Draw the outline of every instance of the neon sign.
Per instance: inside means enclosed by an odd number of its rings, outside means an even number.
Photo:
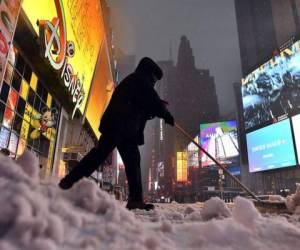
[[[49,62],[54,69],[61,72],[61,78],[63,79],[65,87],[66,87],[72,98],[72,102],[76,104],[75,105],[73,110],[72,117],[73,118],[76,112],[80,108],[85,96],[85,93],[83,87],[84,76],[80,79],[76,73],[75,75],[72,65],[68,63],[68,59],[74,57],[75,53],[75,45],[73,41],[67,41],[66,23],[63,8],[62,0],[55,0],[55,5],[57,13],[57,17],[55,17],[50,21],[46,20],[42,20],[38,21],[39,31],[39,35],[41,42],[41,48],[44,56]]]

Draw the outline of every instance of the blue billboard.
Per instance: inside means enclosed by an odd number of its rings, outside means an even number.
[[[290,122],[290,120],[288,119],[282,121],[246,134],[247,141],[248,159],[250,172],[255,172],[293,166],[297,165]]]
[[[241,174],[241,170],[240,166],[229,166],[228,169],[229,172],[233,175],[237,176]]]

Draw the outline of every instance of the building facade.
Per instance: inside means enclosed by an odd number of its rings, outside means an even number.
[[[297,37],[300,33],[300,11],[300,0],[247,0],[241,1],[235,0],[236,15],[241,57],[243,75],[247,74],[261,64],[265,62],[273,56],[275,50],[277,49],[286,42],[293,36]]]
[[[6,55],[7,63],[2,65],[5,74],[0,85],[0,109],[1,116],[0,147],[9,149],[13,158],[17,158],[27,149],[35,153],[39,160],[43,178],[60,178],[93,146],[99,137],[98,127],[100,118],[109,100],[113,90],[112,70],[110,66],[110,58],[100,0],[87,3],[86,1],[48,0],[40,2],[29,0],[23,0],[18,13],[18,20],[9,50]],[[1,1],[0,8],[5,7],[6,3]],[[89,17],[85,14],[89,11]]]
[[[243,78],[255,69],[263,64],[279,53],[281,48],[293,37],[298,41],[300,33],[299,31],[300,13],[300,1],[296,0],[246,0],[242,1],[236,0],[235,2],[237,22],[239,36],[240,50],[242,64]],[[300,170],[298,165],[296,168],[285,168],[253,173],[249,172],[248,156],[246,150],[247,146],[245,128],[245,121],[243,113],[243,105],[241,91],[241,83],[234,83],[238,112],[239,132],[241,149],[242,177],[242,181],[246,184],[253,190],[258,193],[278,193],[283,189],[287,188],[291,190],[295,190],[295,182],[299,182],[300,178]]]

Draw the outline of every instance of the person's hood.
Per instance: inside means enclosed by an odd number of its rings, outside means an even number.
[[[135,72],[143,75],[149,79],[153,81],[153,76],[154,74],[158,81],[159,80],[163,77],[163,72],[161,68],[151,59],[147,57],[143,57],[145,58],[142,58],[137,67],[135,71]]]

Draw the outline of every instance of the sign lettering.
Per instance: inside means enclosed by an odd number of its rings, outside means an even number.
[[[58,17],[53,18],[52,21],[44,20],[38,22],[40,34],[40,38],[42,46],[43,55],[49,62],[54,69],[61,72],[61,78],[64,82],[64,85],[68,91],[71,97],[72,102],[75,104],[72,115],[72,119],[76,112],[80,108],[85,96],[85,93],[83,87],[83,80],[85,79],[80,80],[79,76],[74,71],[72,65],[68,63],[68,58],[75,56],[75,44],[71,41],[67,41],[67,37],[65,17],[64,17],[62,0],[55,0],[55,4],[57,12]]]

